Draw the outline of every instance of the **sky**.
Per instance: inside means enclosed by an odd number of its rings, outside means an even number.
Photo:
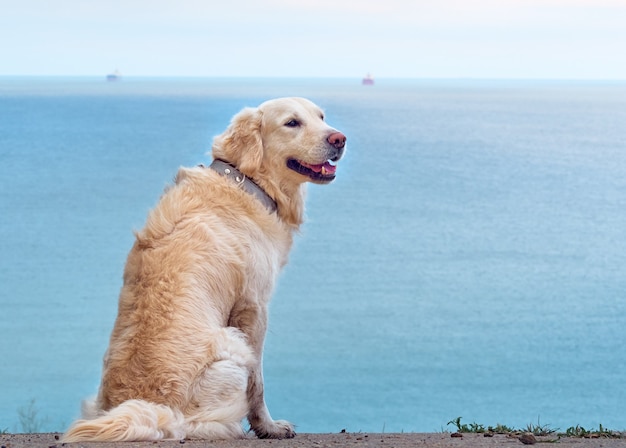
[[[100,76],[117,69],[125,76],[314,77],[361,77],[370,72],[378,78],[626,79],[626,0],[231,0],[0,0],[0,75],[39,75]]]

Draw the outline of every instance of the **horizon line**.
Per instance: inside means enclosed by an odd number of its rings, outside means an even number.
[[[626,82],[626,78],[599,77],[595,78],[579,77],[521,77],[475,76],[382,76],[373,78],[377,80],[387,80],[438,81],[526,81],[559,82]],[[139,74],[127,75],[119,73],[121,79],[131,79],[135,80],[146,79],[208,79],[259,80],[263,79],[268,80],[273,79],[296,80],[362,80],[364,76],[349,76],[345,75],[331,76],[310,76],[296,75],[292,76],[278,75],[163,75],[151,75]],[[82,74],[78,75],[66,74],[0,74],[0,78],[101,78],[106,79],[107,73],[102,74]]]

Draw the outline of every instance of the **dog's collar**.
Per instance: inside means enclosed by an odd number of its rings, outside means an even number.
[[[231,179],[235,182],[248,193],[254,196],[272,213],[277,212],[277,204],[264,190],[253,181],[247,177],[236,168],[227,162],[223,161],[219,159],[215,159],[209,167],[223,176]]]

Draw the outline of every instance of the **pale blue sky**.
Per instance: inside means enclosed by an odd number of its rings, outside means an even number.
[[[626,79],[626,0],[249,0],[0,0],[0,75],[102,75],[117,68],[126,76],[251,76],[360,77],[370,70],[376,77],[445,78],[456,77],[496,78]]]

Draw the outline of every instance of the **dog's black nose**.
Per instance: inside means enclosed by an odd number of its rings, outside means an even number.
[[[347,139],[345,135],[343,133],[336,131],[329,135],[327,139],[328,142],[337,149],[341,149],[344,148]]]

